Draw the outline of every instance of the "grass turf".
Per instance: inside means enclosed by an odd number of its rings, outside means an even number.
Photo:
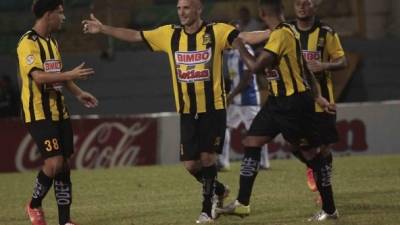
[[[186,172],[181,164],[173,166],[156,166],[73,171],[72,175],[73,183],[73,194],[72,219],[81,225],[193,225],[200,212],[201,206],[201,186],[190,176]],[[385,155],[383,156],[356,156],[335,158],[333,184],[336,203],[340,214],[340,219],[336,221],[328,221],[320,224],[351,225],[400,225],[400,155]],[[305,220],[320,208],[314,204],[315,193],[311,193],[306,186],[305,167],[299,162],[295,160],[273,160],[271,170],[260,172],[256,181],[251,203],[251,216],[244,218],[229,216],[221,216],[215,223],[222,225],[300,225],[311,224]],[[0,174],[0,225],[26,225],[30,223],[24,213],[24,206],[31,195],[34,179],[37,172],[16,173]],[[231,172],[219,173],[219,180],[229,185],[232,191],[227,203],[235,199],[238,188],[238,181],[239,163],[233,163]],[[51,189],[43,203],[48,224],[58,224],[57,217],[57,209],[52,189]]]

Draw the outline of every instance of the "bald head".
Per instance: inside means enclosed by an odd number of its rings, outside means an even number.
[[[197,7],[202,7],[202,0],[191,0],[195,3],[192,3],[197,5]]]
[[[186,4],[193,5],[194,7],[201,8],[202,6],[202,0],[178,0],[178,6],[180,2],[182,2]]]

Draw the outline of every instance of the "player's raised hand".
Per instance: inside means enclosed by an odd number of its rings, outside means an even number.
[[[83,33],[88,34],[95,34],[100,32],[103,25],[94,15],[95,14],[90,14],[90,19],[88,20],[84,20],[82,21],[83,29]]]
[[[94,74],[94,69],[92,68],[85,68],[85,64],[84,62],[70,71],[66,72],[69,77],[70,75],[71,80],[76,80],[78,79],[83,80],[88,79],[88,77]]]

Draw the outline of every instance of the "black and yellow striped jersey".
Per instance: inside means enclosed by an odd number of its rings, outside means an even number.
[[[233,40],[237,37],[239,33],[233,26],[223,23],[204,23],[197,32],[190,34],[186,33],[183,27],[178,25],[167,25],[159,27],[153,30],[143,31],[141,33],[143,39],[153,51],[162,51],[168,54],[170,64],[176,107],[177,112],[186,114],[190,113],[194,114],[214,111],[226,108],[226,97],[223,77],[222,73],[223,55],[223,50],[231,47]]]
[[[317,19],[314,25],[310,30],[306,31],[301,31],[296,25],[296,21],[292,22],[296,27],[296,30],[300,33],[300,37],[303,55],[305,60],[308,61],[318,60],[322,62],[327,62],[344,56],[345,54],[340,41],[338,34],[329,26],[323,23]],[[323,71],[323,72],[315,74],[318,81],[321,87],[321,92],[322,96],[332,103],[335,103],[333,88],[331,73],[330,71]],[[316,103],[316,112],[323,112],[323,109]]]
[[[30,30],[21,37],[17,47],[17,51],[19,66],[19,77],[21,85],[21,97],[23,117],[26,124],[27,123],[42,120],[47,120],[58,121],[69,118],[68,112],[64,102],[64,97],[61,92],[62,84],[37,84],[32,78],[31,73],[35,70],[41,70],[47,72],[60,72],[62,69],[62,61],[57,42],[52,38],[44,38],[39,36],[34,30]]]
[[[300,38],[299,34],[295,29],[293,25],[286,23],[282,23],[271,32],[270,37],[263,50],[270,52],[276,56],[276,64],[271,68],[265,70],[269,84],[270,95],[278,97],[283,96],[288,96],[306,91],[310,89],[305,73],[303,60],[301,55]]]

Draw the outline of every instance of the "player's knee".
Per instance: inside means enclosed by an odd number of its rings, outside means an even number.
[[[191,174],[196,174],[201,168],[201,166],[195,161],[185,161],[183,164],[186,170]]]
[[[267,144],[267,139],[264,137],[258,137],[248,136],[243,139],[242,143],[244,147],[262,147],[266,142]]]
[[[44,168],[46,175],[50,176],[51,177],[55,177],[56,175],[57,174],[63,171],[64,165],[64,158],[61,156],[55,156],[57,157],[52,157],[45,160]]]
[[[321,145],[320,151],[321,155],[325,157],[329,156],[331,152],[330,149],[331,145],[323,145],[322,147]]]
[[[205,167],[209,167],[213,165],[215,165],[216,161],[216,154],[214,153],[210,153],[205,152],[201,153],[200,161],[202,166]]]
[[[309,149],[302,149],[301,152],[304,158],[308,161],[312,160],[313,159],[317,156],[319,152],[317,148],[313,148]]]

